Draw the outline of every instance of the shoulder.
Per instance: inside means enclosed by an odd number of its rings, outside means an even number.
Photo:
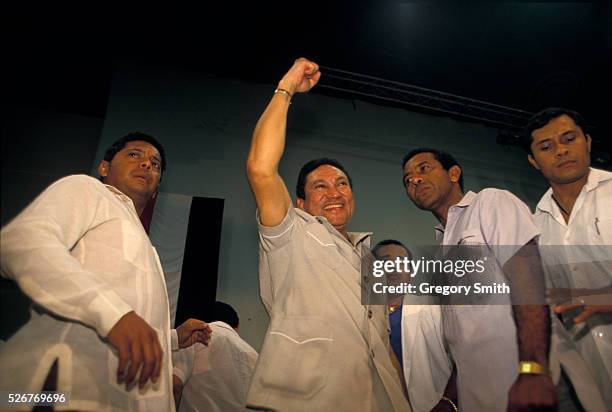
[[[61,178],[50,185],[47,190],[54,190],[80,192],[84,190],[91,191],[98,191],[105,188],[104,184],[99,180],[87,175],[81,174],[76,175],[71,175]]]
[[[485,188],[478,193],[476,198],[478,203],[491,207],[501,208],[505,209],[510,208],[520,208],[529,211],[529,207],[518,197],[508,190],[493,188]]]

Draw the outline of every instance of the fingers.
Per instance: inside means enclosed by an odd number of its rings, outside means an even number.
[[[120,384],[124,381],[125,370],[129,359],[129,346],[125,345],[119,348],[118,347],[119,360],[117,372],[117,382]]]
[[[156,360],[155,367],[152,373],[152,381],[153,383],[157,383],[160,376],[163,359],[163,352],[161,348],[161,346],[158,339],[156,339],[156,343],[154,346],[154,355]]]
[[[187,320],[177,328],[177,333],[179,341],[179,347],[182,348],[188,347],[198,342],[200,342],[207,345],[213,331],[207,323],[197,319],[192,319]]]
[[[126,378],[125,385],[126,383],[126,389],[130,390],[135,377],[142,364],[142,350],[138,342],[132,342],[131,348],[130,364]]]
[[[149,377],[152,377],[152,372],[156,369],[157,359],[155,354],[154,343],[152,342],[146,342],[143,346],[142,350],[143,356],[143,363],[141,372],[139,378],[139,387],[142,388],[144,387]]]
[[[596,310],[592,307],[587,306],[580,314],[573,319],[574,323],[581,323],[586,321],[589,317],[595,313],[596,313]]]
[[[573,304],[564,304],[558,305],[554,307],[554,312],[560,314],[564,313],[571,310],[578,308],[582,306],[582,304],[575,304],[571,303]]]
[[[279,87],[289,91],[291,94],[307,92],[316,85],[319,80],[321,75],[318,64],[305,58],[297,58],[290,69],[279,83]]]

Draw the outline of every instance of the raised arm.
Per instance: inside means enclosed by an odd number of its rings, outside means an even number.
[[[301,57],[295,61],[293,65],[279,82],[277,90],[259,120],[255,128],[247,161],[247,176],[257,204],[260,222],[265,226],[276,226],[281,223],[291,204],[291,199],[286,186],[278,172],[278,166],[284,151],[285,143],[287,113],[292,97],[297,93],[307,92],[316,85],[320,77],[317,64]]]

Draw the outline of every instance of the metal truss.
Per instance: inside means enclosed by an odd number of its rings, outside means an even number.
[[[514,130],[522,128],[532,113],[518,109],[416,86],[333,68],[321,66],[321,70],[325,73],[317,87],[346,93],[350,96],[363,96],[371,99],[428,110],[433,112],[472,120],[507,129]]]

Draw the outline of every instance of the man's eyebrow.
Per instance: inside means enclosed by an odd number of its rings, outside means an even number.
[[[544,137],[546,138],[543,138],[534,142],[535,144],[539,144],[551,141],[553,139],[549,137]]]
[[[420,162],[413,168],[417,168],[423,165],[424,164],[429,164],[429,161],[428,160],[424,160]],[[407,172],[405,175],[408,174]]]
[[[574,129],[569,129],[557,135],[553,136],[546,136],[540,140],[537,140],[537,141],[534,139],[535,144],[547,141],[552,140],[556,137],[555,136],[563,137],[568,135],[577,133],[578,131]]]
[[[564,137],[570,134],[574,134],[578,132],[575,130],[570,130],[566,131],[559,136]]]

